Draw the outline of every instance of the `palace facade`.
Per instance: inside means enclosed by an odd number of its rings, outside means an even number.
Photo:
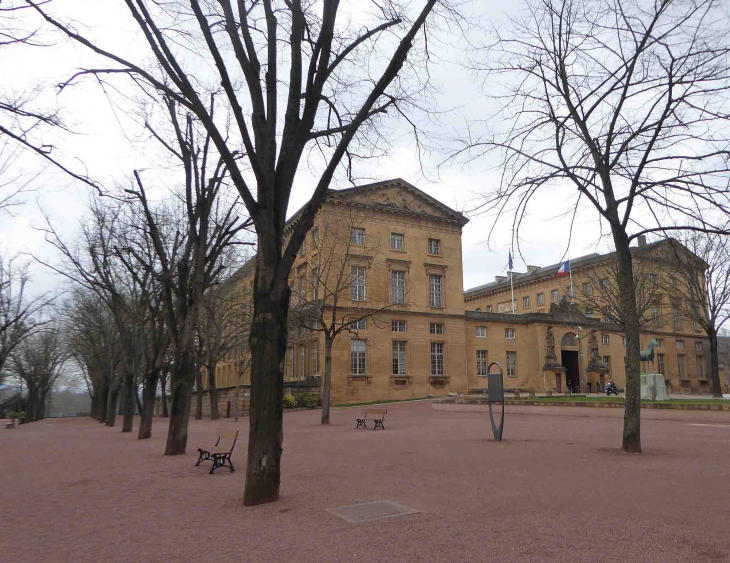
[[[488,363],[498,361],[504,372],[506,390],[565,392],[567,386],[576,391],[613,381],[620,387],[625,387],[625,346],[615,301],[615,255],[592,254],[571,260],[569,276],[558,276],[559,264],[544,267],[530,266],[527,272],[496,276],[493,282],[464,291],[461,236],[468,219],[400,178],[329,193],[291,273],[292,310],[306,311],[309,303],[325,303],[324,322],[346,327],[333,343],[331,395],[333,404],[471,393],[484,388]],[[654,365],[642,366],[642,371],[662,372],[672,392],[708,392],[709,341],[695,323],[689,322],[662,289],[663,284],[676,284],[671,263],[678,246],[673,240],[647,244],[642,238],[633,252],[638,275],[645,281],[636,291],[641,295],[641,349],[657,339]],[[318,318],[307,322],[292,321],[284,375],[289,389],[320,386],[326,352]],[[216,380],[223,400],[236,382],[249,386],[248,374],[238,381],[235,357],[218,365]],[[252,285],[253,267],[249,263],[240,271],[235,283]]]

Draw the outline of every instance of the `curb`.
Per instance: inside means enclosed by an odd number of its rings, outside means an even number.
[[[593,408],[623,408],[626,404],[617,402],[595,401],[570,402],[564,401],[559,401],[506,399],[505,404],[510,405],[540,406],[582,407]],[[730,412],[730,404],[720,404],[710,403],[706,404],[694,403],[642,403],[640,408],[653,409],[686,410],[719,411],[725,411]],[[488,401],[483,399],[458,399],[440,399],[432,401],[436,404],[456,404],[479,405],[488,405]]]

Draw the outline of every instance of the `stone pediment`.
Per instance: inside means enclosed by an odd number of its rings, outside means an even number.
[[[343,190],[333,191],[331,197],[336,198],[346,198],[354,202],[370,204],[417,214],[427,215],[464,224],[468,221],[462,214],[453,210],[412,185],[402,180],[394,180]]]

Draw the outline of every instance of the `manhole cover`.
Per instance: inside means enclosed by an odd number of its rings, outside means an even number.
[[[419,513],[416,509],[401,505],[395,502],[386,500],[379,500],[377,501],[367,502],[346,506],[329,509],[327,511],[346,520],[351,523],[358,523]]]

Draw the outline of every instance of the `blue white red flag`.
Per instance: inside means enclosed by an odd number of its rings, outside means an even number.
[[[562,262],[559,267],[558,271],[556,275],[558,277],[568,276],[570,273],[570,261],[568,260],[569,261]]]
[[[509,270],[512,270],[513,268],[513,261],[511,253],[511,251],[509,251],[509,257],[508,264]]]

